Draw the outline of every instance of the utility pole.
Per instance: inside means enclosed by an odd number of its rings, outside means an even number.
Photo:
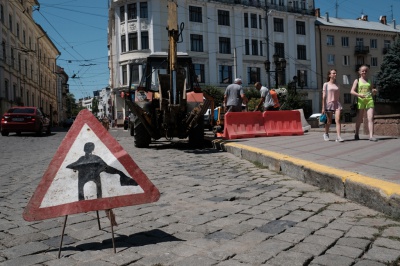
[[[268,61],[270,56],[269,45],[269,30],[268,25],[269,25],[268,21],[268,17],[269,9],[267,1],[265,1],[265,17],[266,35],[266,41],[267,55],[267,59]],[[271,73],[267,72],[267,80],[268,88],[270,88],[271,87],[270,74]]]

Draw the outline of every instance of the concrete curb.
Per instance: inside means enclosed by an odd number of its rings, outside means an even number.
[[[287,155],[256,148],[221,139],[213,141],[213,148],[228,152],[242,159],[259,163],[271,170],[291,177],[303,182],[319,187],[324,190],[332,192],[344,198],[354,201],[390,216],[399,219],[400,217],[400,185],[366,176],[360,174],[331,167],[300,159]]]

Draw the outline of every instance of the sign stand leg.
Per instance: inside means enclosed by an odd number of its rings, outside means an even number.
[[[99,212],[97,210],[96,212],[97,216],[98,226],[99,230],[101,230],[101,228],[99,216]]]
[[[116,249],[115,245],[114,236],[113,224],[111,220],[110,221],[111,226],[112,238],[112,242],[113,246],[114,254],[116,253]]]
[[[61,251],[63,239],[66,225],[68,215],[66,215],[65,218],[62,231],[60,243],[58,254],[58,260],[60,257]]]

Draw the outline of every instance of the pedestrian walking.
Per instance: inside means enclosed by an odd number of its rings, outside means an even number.
[[[362,65],[359,69],[359,73],[360,77],[354,81],[351,90],[351,94],[358,98],[357,101],[357,107],[358,111],[356,120],[355,131],[355,140],[359,140],[359,131],[361,123],[364,117],[364,113],[366,110],[368,123],[369,137],[369,141],[378,141],[374,136],[374,105],[373,96],[376,95],[377,91],[373,86],[368,78],[369,67],[366,65]]]
[[[244,93],[243,89],[241,85],[243,81],[239,78],[234,79],[234,83],[229,85],[226,89],[224,95],[224,103],[225,113],[232,112],[241,112],[242,110],[242,103],[247,104],[248,100]]]
[[[260,82],[256,82],[254,86],[260,93],[261,98],[258,104],[254,110],[255,111],[259,111],[261,107],[262,107],[261,111],[265,111],[271,108],[275,105],[270,93],[267,87],[263,86],[262,85]]]
[[[325,141],[329,141],[329,128],[332,123],[332,119],[333,113],[335,113],[336,131],[337,135],[336,142],[341,142],[345,141],[341,137],[341,127],[340,118],[342,107],[340,100],[340,91],[339,87],[336,82],[337,72],[335,69],[331,69],[328,73],[327,80],[323,85],[322,100],[322,114],[326,113],[327,121],[325,125],[325,132],[323,136]]]

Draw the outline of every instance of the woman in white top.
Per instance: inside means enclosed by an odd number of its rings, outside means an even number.
[[[322,102],[322,113],[325,113],[327,117],[327,122],[325,125],[325,133],[323,136],[325,141],[329,141],[329,129],[332,122],[332,116],[333,112],[335,113],[336,131],[337,133],[336,142],[341,142],[345,141],[341,137],[341,129],[340,118],[342,107],[340,101],[340,91],[338,86],[336,83],[336,78],[337,72],[335,69],[331,69],[328,73],[327,82],[323,83]]]

